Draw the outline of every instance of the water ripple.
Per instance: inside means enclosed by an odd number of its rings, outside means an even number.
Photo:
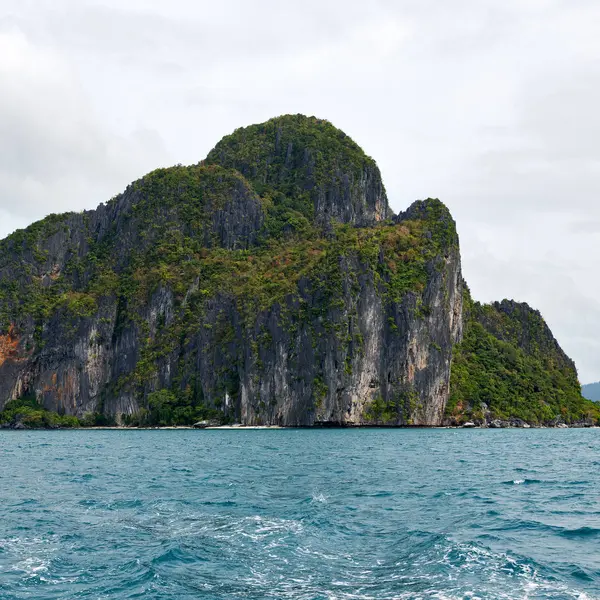
[[[250,431],[120,431],[0,432],[2,502],[0,508],[0,599],[219,599],[251,598],[316,600],[469,599],[587,600],[600,597],[600,563],[597,550],[600,533],[600,474],[591,467],[600,453],[597,430],[543,430],[490,432],[445,430],[258,430]]]

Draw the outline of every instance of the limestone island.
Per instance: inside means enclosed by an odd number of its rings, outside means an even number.
[[[565,355],[538,311],[510,299],[484,306],[472,299],[462,274],[459,241],[454,220],[445,205],[437,199],[418,200],[398,215],[392,212],[378,166],[354,141],[326,120],[300,115],[287,115],[237,130],[224,138],[196,165],[157,169],[129,185],[125,191],[92,211],[52,215],[0,241],[0,426],[16,428],[87,426],[191,426],[195,424],[297,427],[318,426],[538,426],[597,425],[600,406],[582,397],[575,364]]]

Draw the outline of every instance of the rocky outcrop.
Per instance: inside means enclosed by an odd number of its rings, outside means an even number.
[[[456,226],[447,208],[437,200],[418,201],[394,218],[376,165],[353,141],[326,121],[295,115],[239,130],[223,139],[200,165],[154,170],[95,211],[52,216],[0,242],[0,410],[7,401],[26,398],[60,414],[81,416],[96,413],[122,422],[191,424],[217,419],[252,425],[438,425],[443,422],[450,392],[451,364],[464,334],[463,301],[468,300],[470,316],[476,313],[463,283]],[[521,342],[538,348],[541,339],[529,336]]]
[[[453,426],[470,419],[480,426],[501,427],[521,427],[526,424],[550,426],[584,424],[591,426],[600,415],[597,405],[583,398],[575,366],[559,345],[539,312],[526,305],[510,300],[484,305],[472,301],[467,292],[465,302],[465,332],[463,341],[454,348],[450,395],[444,422]]]
[[[473,310],[473,317],[482,324],[485,329],[498,339],[515,345],[529,355],[539,356],[549,360],[558,367],[568,372],[576,373],[574,363],[564,352],[538,310],[532,308],[526,303],[517,302],[513,300],[504,299],[500,302],[494,302],[488,307],[475,306]]]
[[[299,213],[314,218],[320,225],[334,221],[365,226],[384,220],[392,215],[378,167],[350,138],[327,121],[301,115],[288,116],[273,119],[262,124],[239,129],[222,140],[208,155],[205,164],[217,164],[240,171],[261,193],[283,194]]]
[[[393,302],[377,268],[387,260],[382,248],[373,266],[356,255],[332,253],[326,277],[316,269],[299,279],[296,288],[279,302],[248,314],[240,304],[240,299],[222,289],[190,312],[204,292],[201,279],[192,281],[181,298],[167,281],[139,303],[133,315],[119,292],[100,294],[90,306],[77,309],[61,303],[50,317],[42,322],[37,342],[34,325],[21,321],[19,338],[11,328],[11,346],[17,348],[0,367],[0,393],[6,400],[33,393],[45,408],[76,415],[97,411],[119,416],[138,412],[151,392],[166,388],[189,390],[193,401],[217,408],[245,424],[311,425],[315,423],[348,424],[440,424],[446,402],[452,346],[461,337],[462,281],[457,243],[424,263],[424,288],[408,291]],[[118,230],[126,220],[120,214],[114,225]],[[423,240],[431,242],[430,232],[423,232]],[[117,256],[114,263],[120,267],[124,257]],[[230,239],[230,231],[220,241]],[[96,277],[85,273],[83,279]]]

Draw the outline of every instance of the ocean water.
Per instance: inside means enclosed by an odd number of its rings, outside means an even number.
[[[600,430],[346,430],[138,431],[0,431],[0,599],[271,599],[581,599],[600,598]]]

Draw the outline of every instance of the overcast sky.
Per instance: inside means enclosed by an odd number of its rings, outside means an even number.
[[[298,2],[277,0],[0,0],[0,237],[51,212],[92,208],[123,190],[126,184],[158,166],[199,162],[225,133],[285,113],[302,113],[328,119],[355,139],[379,163],[393,209],[398,212],[418,198],[439,197],[448,205],[458,223],[465,276],[476,300],[512,298],[539,308],[566,352],[576,361],[582,382],[600,379],[600,6],[599,0],[305,0]]]

